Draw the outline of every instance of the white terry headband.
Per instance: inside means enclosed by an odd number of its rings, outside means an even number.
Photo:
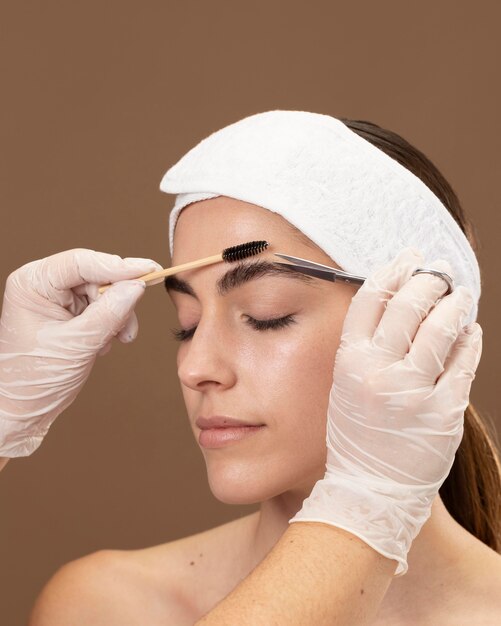
[[[412,246],[422,250],[426,263],[442,257],[450,263],[455,286],[464,285],[472,292],[474,302],[465,325],[476,320],[481,289],[480,271],[474,251],[455,220],[434,193],[416,176],[396,161],[348,128],[342,121],[327,115],[302,111],[274,110],[246,117],[211,134],[189,151],[164,174],[160,186],[161,191],[177,195],[169,220],[169,241],[171,257],[174,249],[174,230],[180,211],[190,203],[222,195],[258,205],[281,215],[315,243],[345,271],[365,277],[392,260],[403,247]]]

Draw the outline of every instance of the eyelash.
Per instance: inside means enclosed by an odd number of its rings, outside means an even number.
[[[281,318],[278,318],[266,320],[257,320],[249,316],[248,317],[247,321],[255,330],[262,331],[272,329],[277,329],[285,327],[296,321],[293,315],[290,314]],[[192,337],[197,327],[196,326],[188,330],[180,329],[171,329],[173,337],[178,341],[186,341]]]

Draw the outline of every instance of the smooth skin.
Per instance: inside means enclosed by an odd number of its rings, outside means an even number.
[[[220,587],[228,589],[204,611],[194,600],[195,619],[176,617],[180,560],[163,560],[155,575],[146,567],[140,550],[133,573],[124,566],[132,560],[118,557],[110,568],[113,575],[99,576],[99,568],[73,562],[62,568],[43,590],[32,615],[30,626],[69,624],[190,624],[351,624],[446,624],[439,608],[451,601],[463,612],[480,601],[472,587],[472,577],[484,590],[482,624],[489,624],[487,611],[497,607],[491,577],[501,571],[498,555],[461,528],[450,516],[437,496],[431,515],[409,552],[409,573],[392,581],[397,562],[385,558],[355,536],[326,524],[288,522],[325,472],[325,424],[332,369],[344,319],[356,287],[315,280],[310,284],[277,276],[261,277],[219,297],[214,284],[230,267],[221,263],[178,275],[190,284],[197,296],[171,291],[182,329],[198,328],[192,338],[180,344],[177,357],[178,373],[189,419],[196,441],[199,431],[194,422],[199,415],[228,415],[267,426],[251,437],[221,449],[201,449],[207,468],[209,484],[214,496],[225,503],[261,503],[256,522],[236,546],[238,558],[225,558],[228,546],[222,540],[215,570]],[[283,252],[336,266],[321,250],[293,234],[283,218],[258,206],[221,197],[192,204],[182,211],[176,230],[173,265],[207,256],[240,242],[265,238],[271,245],[259,258],[276,260],[272,252]],[[296,322],[279,329],[258,331],[249,324],[249,316],[258,320],[293,315]],[[147,595],[162,576],[172,581],[172,594]],[[207,596],[211,576],[200,576],[192,596]]]

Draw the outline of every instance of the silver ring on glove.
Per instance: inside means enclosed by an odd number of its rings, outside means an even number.
[[[443,295],[445,296],[454,291],[454,281],[452,277],[447,273],[432,269],[424,268],[417,268],[412,274],[412,276],[419,273],[430,273],[442,278],[446,282],[448,286],[448,291]]]

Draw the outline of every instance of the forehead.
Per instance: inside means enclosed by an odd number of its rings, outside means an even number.
[[[265,256],[278,252],[291,254],[336,267],[338,267],[329,256],[300,231],[279,214],[254,204],[223,196],[192,203],[180,212],[174,233],[174,252],[172,264],[176,265],[222,252],[224,248],[255,240],[266,240],[269,244]],[[276,256],[271,260],[277,260]]]
[[[253,240],[263,240],[270,241],[272,237],[283,242],[287,231],[287,222],[281,216],[256,205],[226,197],[219,197],[201,201],[189,205],[182,210],[179,216],[174,233],[174,250],[175,264],[181,263],[185,261],[217,253],[228,247]]]

